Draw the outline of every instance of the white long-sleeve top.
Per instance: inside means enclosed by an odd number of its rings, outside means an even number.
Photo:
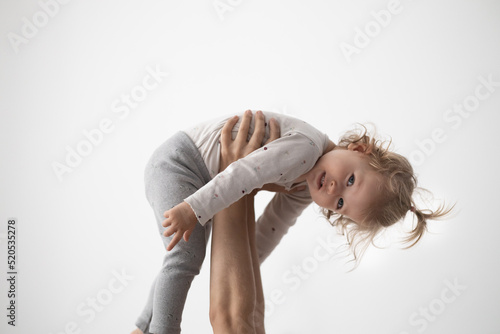
[[[284,186],[287,190],[291,189],[295,180],[312,168],[328,146],[329,140],[328,136],[302,120],[286,115],[264,111],[266,122],[266,133],[263,142],[267,141],[269,137],[269,126],[267,122],[272,116],[278,121],[281,132],[281,137],[228,166],[223,172],[218,173],[220,162],[220,146],[219,142],[222,128],[228,119],[233,116],[225,116],[202,123],[192,128],[184,130],[193,141],[199,150],[213,179],[203,187],[185,200],[192,208],[201,224],[205,225],[215,214],[233,203],[256,188],[261,188],[264,184],[273,183]],[[233,129],[233,139],[236,135],[244,114],[241,114],[238,122]],[[248,139],[253,134],[254,126],[253,119],[249,131]]]
[[[268,183],[273,183],[283,186],[288,190],[295,186],[294,182],[301,176],[310,170],[322,155],[329,143],[328,136],[302,120],[286,115],[264,111],[266,122],[266,133],[263,140],[264,144],[269,138],[269,126],[267,122],[272,116],[279,122],[281,137],[233,163],[222,172],[218,173],[220,162],[220,146],[219,142],[222,128],[226,122],[232,115],[220,117],[200,124],[184,131],[194,142],[201,154],[212,178],[213,179],[185,200],[192,208],[201,225],[205,225],[218,212],[229,206],[248,193]],[[265,259],[295,222],[304,209],[313,202],[306,186],[306,190],[289,194],[277,192],[257,221],[256,233],[257,248],[261,262]],[[242,113],[238,122],[232,130],[232,138],[236,137],[243,115]],[[248,140],[255,130],[253,119],[248,133]]]

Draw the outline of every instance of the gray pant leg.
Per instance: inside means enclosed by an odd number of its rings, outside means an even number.
[[[193,279],[200,271],[205,256],[206,246],[211,230],[211,222],[203,226],[198,222],[188,242],[181,240],[170,252],[166,252],[161,270],[157,276],[150,291],[148,300],[145,307],[135,325],[145,333],[164,334],[173,334],[180,333],[180,325],[184,306],[189,288]],[[160,146],[155,152],[146,166],[145,174],[146,196],[154,212],[159,233],[165,248],[173,237],[164,237],[162,233],[165,229],[161,224],[164,220],[163,213],[181,202],[209,181],[210,177],[202,158],[195,146],[186,134],[179,132]]]
[[[146,334],[150,334],[149,327],[150,324],[153,311],[153,301],[155,289],[156,282],[156,278],[155,278],[151,287],[149,293],[146,305],[138,319],[136,320],[135,324],[137,328],[141,329],[142,332]]]

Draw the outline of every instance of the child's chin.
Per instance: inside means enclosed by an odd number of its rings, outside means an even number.
[[[311,197],[314,203],[319,206],[323,208],[324,206],[320,204],[317,200],[316,195],[315,197],[314,191],[311,192],[310,190]]]

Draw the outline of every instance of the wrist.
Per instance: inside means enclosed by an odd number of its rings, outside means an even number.
[[[188,220],[191,223],[196,222],[194,223],[198,222],[198,220],[194,211],[190,204],[184,201],[184,202],[180,203],[183,208],[184,215]]]

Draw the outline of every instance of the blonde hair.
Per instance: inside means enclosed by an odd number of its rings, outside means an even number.
[[[409,161],[402,155],[389,151],[392,139],[388,142],[377,139],[374,132],[372,136],[365,126],[361,124],[362,129],[358,128],[347,132],[341,137],[335,149],[342,148],[347,149],[349,144],[364,144],[370,161],[370,166],[383,177],[383,181],[380,189],[381,195],[369,209],[362,213],[365,218],[360,222],[356,222],[345,216],[326,209],[321,209],[324,215],[332,225],[340,228],[342,234],[346,235],[347,241],[355,262],[355,268],[359,263],[359,261],[370,243],[374,244],[374,239],[381,230],[394,224],[401,220],[409,213],[415,215],[417,223],[404,240],[405,243],[412,243],[404,249],[412,247],[420,240],[427,229],[427,221],[441,218],[448,214],[453,209],[454,205],[450,208],[445,208],[444,204],[434,211],[428,209],[422,210],[416,207],[413,197],[414,191],[419,190],[428,191],[417,186],[417,178]],[[331,221],[332,216],[335,220]]]

